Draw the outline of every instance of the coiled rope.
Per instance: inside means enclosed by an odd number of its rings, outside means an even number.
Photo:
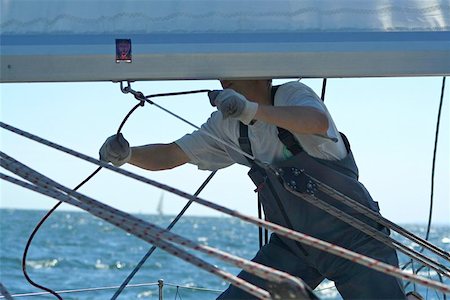
[[[338,246],[314,238],[309,236],[260,219],[255,218],[221,206],[178,190],[169,186],[119,168],[110,165],[90,157],[54,143],[48,141],[31,134],[18,129],[4,123],[0,121],[0,127],[4,128],[41,143],[80,158],[108,169],[120,174],[124,175],[167,191],[198,203],[256,225],[261,226],[280,235],[300,242],[326,252],[334,254],[365,266],[396,277],[416,282],[444,292],[450,292],[450,287],[438,282],[412,274],[371,258],[358,254]]]

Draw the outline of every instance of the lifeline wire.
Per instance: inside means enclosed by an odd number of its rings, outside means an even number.
[[[273,170],[270,165],[264,164],[256,160],[254,156],[249,154],[236,146],[226,142],[219,138],[214,135],[204,132],[209,136],[215,140],[245,156],[264,168],[269,168],[273,172],[278,175],[276,170]],[[146,101],[156,106],[164,111],[194,127],[194,128],[199,129],[199,127],[186,120],[170,111],[160,106],[143,96],[142,92],[132,90],[128,82],[127,92],[133,94],[137,100],[142,101]],[[426,265],[431,265],[428,263],[424,263],[423,260],[428,260],[431,264],[435,264],[436,262],[425,257],[421,254],[409,249],[405,246],[401,245],[400,248],[402,248],[404,253],[414,253],[414,257]],[[346,221],[341,218],[342,214],[337,213],[333,215],[348,223],[353,226],[355,226],[355,222],[351,221]],[[384,239],[386,238],[378,232],[378,231],[368,235],[379,237],[378,240]],[[444,252],[440,252],[438,250],[443,251],[432,244],[431,248],[437,248],[438,255],[443,256],[443,255],[448,257],[448,253]],[[416,237],[415,242],[421,244],[423,247],[427,242],[423,243],[420,238]],[[385,226],[391,229],[396,230],[390,226],[393,222],[384,222]],[[325,97],[326,80],[324,80],[323,91],[322,97]],[[444,266],[443,265],[443,275],[447,272],[447,277],[449,269]],[[407,232],[407,231],[399,226],[396,226],[397,229],[401,228],[401,232]],[[361,227],[370,227],[363,224],[363,225],[356,227],[361,230]],[[430,249],[430,245],[426,247],[431,251],[436,252],[436,250]],[[439,270],[442,266],[438,266],[433,269]],[[408,237],[409,236],[414,236],[414,234],[408,232]],[[387,242],[384,243],[390,247],[393,247]],[[376,221],[384,219],[382,217]],[[398,244],[395,240],[393,244]],[[368,228],[369,232],[372,228]],[[418,257],[422,257],[422,259],[417,258]],[[364,232],[367,233],[367,230]]]
[[[109,290],[120,288],[117,284],[116,286],[108,286],[87,288],[83,288],[66,290],[62,290],[56,291],[58,294],[71,293],[91,292]],[[187,286],[180,286],[175,284],[164,282],[164,286],[174,287],[178,287],[182,289],[192,290],[204,292],[219,293],[223,293],[223,290],[203,288]],[[31,292],[33,293],[28,293],[12,294],[11,297],[15,298],[24,297],[41,296],[51,294],[48,292]],[[128,284],[126,288],[136,288],[145,287],[158,286],[158,282],[149,282],[147,283]],[[0,296],[0,299],[5,299],[10,300],[4,296]]]
[[[227,208],[181,191],[166,185],[122,169],[116,167],[83,154],[46,140],[29,133],[13,127],[0,121],[0,127],[14,132],[18,134],[82,159],[142,182],[159,188],[187,199],[191,199],[195,202],[201,204],[256,225],[261,226],[280,235],[300,242],[329,253],[342,257],[351,261],[398,278],[406,279],[412,281],[449,293],[450,291],[450,286],[412,274],[371,258],[348,250],[338,246],[289,229],[273,223],[255,218]]]
[[[1,166],[11,171],[27,180],[37,185],[35,186],[22,182],[13,182],[55,198],[76,206],[89,212],[96,216],[105,220],[141,238],[146,238],[149,234],[152,239],[146,239],[146,241],[157,245],[164,250],[217,275],[222,274],[217,272],[216,268],[178,248],[174,248],[168,241],[176,243],[204,253],[210,255],[241,268],[257,276],[275,283],[289,282],[293,288],[298,287],[300,291],[305,291],[305,284],[299,279],[286,273],[238,257],[214,248],[204,245],[200,245],[171,232],[126,213],[120,211],[79,193],[65,187],[40,174],[10,157],[4,153],[0,152],[1,160],[0,162]],[[246,283],[244,284],[233,276],[220,276],[233,284],[241,287],[248,292],[255,288],[246,289],[252,285]],[[2,178],[11,182],[11,178],[2,174]],[[76,198],[78,202],[72,199]]]
[[[446,77],[443,77],[442,83],[440,100],[437,119],[435,136],[435,140],[433,154],[431,185],[430,206],[430,207],[428,223],[426,235],[425,239],[428,240],[431,226],[432,219],[434,188],[434,181],[435,167],[437,148],[439,133],[439,128],[442,108],[445,88]]]

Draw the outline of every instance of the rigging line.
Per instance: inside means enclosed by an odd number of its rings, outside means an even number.
[[[174,113],[164,108],[153,102],[148,99],[142,97],[142,93],[132,90],[130,86],[128,86],[128,91],[134,95],[136,99],[140,100],[141,101],[145,100],[152,104],[156,105],[159,108],[175,117],[192,126],[197,129],[201,129],[199,127]],[[214,135],[205,132],[206,134],[215,140],[237,151],[241,154],[247,157],[256,162],[256,158],[254,156],[247,153],[241,149],[234,146],[230,147],[231,145],[228,143],[219,138]],[[323,100],[325,96],[326,84],[326,78],[324,78],[322,90],[322,98]]]
[[[156,249],[156,246],[153,245],[148,252],[144,255],[136,266],[132,271],[122,283],[119,288],[114,294],[111,299],[113,300],[117,298],[129,283],[136,273],[140,270],[143,265],[151,255]],[[171,230],[175,224],[176,224],[193,202],[193,200],[189,200],[189,201],[175,218],[169,225],[165,230]],[[210,173],[209,175],[197,190],[194,194],[194,196],[198,196],[201,192],[206,186],[217,172],[217,170]]]
[[[197,129],[201,129],[199,127],[183,118],[176,114],[162,107],[148,99],[144,97],[141,96],[143,95],[141,92],[135,91],[129,86],[127,88],[128,92],[132,93],[135,97],[137,99],[141,101],[146,101],[154,105],[173,116],[192,126]],[[261,165],[259,161],[258,163],[256,159],[254,156],[247,153],[241,149],[234,146],[213,135],[206,132],[204,133],[206,134],[215,140],[229,147],[252,160],[259,165]],[[324,85],[322,91],[322,96],[324,97],[326,83],[326,79],[324,79]]]
[[[32,285],[40,289],[42,289],[52,294],[59,299],[63,300],[56,292],[33,281],[28,274],[26,267],[26,261],[29,248],[35,235],[44,223],[50,216],[61,204],[59,201],[39,222],[35,227],[26,244],[23,255],[22,260],[22,270],[27,281]],[[141,99],[139,104],[138,104],[131,109],[125,117],[119,126],[117,132],[119,134],[128,119],[135,110],[140,106],[144,106],[145,102]],[[201,92],[206,92],[210,90],[200,90],[198,91],[177,92],[173,93],[157,94],[148,96],[149,98],[154,97],[181,95],[196,93]],[[90,175],[77,186],[74,190],[78,189],[82,186],[98,173],[102,168],[101,166]],[[124,93],[127,88],[122,89],[122,85],[121,87],[121,88]],[[136,99],[140,100],[138,99],[135,94]]]
[[[399,250],[409,256],[414,258],[422,263],[427,265],[435,270],[444,274],[448,277],[450,277],[450,270],[446,267],[439,263],[407,247],[399,242],[380,232],[371,226],[329,204],[313,194],[301,193],[295,190],[287,184],[285,182],[285,188],[295,195],[339,219],[379,241],[383,243],[387,246]]]
[[[288,229],[276,224],[260,220],[254,217],[248,216],[238,212],[207,201],[200,198],[195,198],[188,194],[171,188],[169,191],[184,197],[188,197],[196,202],[210,207],[254,224],[262,226],[281,235],[301,242],[313,247],[336,255],[381,272],[388,274],[395,277],[417,282],[445,292],[450,292],[450,286],[421,277],[404,271],[385,263],[332,244],[304,234]],[[18,184],[22,186],[26,186],[34,190],[43,188],[23,182],[11,177],[1,174],[1,178]],[[128,220],[121,218],[121,222],[117,223],[110,222],[118,226],[123,225],[122,223]],[[117,171],[121,169],[104,164],[110,169]],[[49,193],[53,197],[52,190],[44,190],[44,193]],[[101,208],[99,216],[101,217],[105,210]],[[72,193],[86,197],[78,193],[72,191]],[[145,234],[139,236],[143,238],[147,236]],[[136,219],[136,218],[130,215],[130,219]],[[67,200],[73,202],[72,197]],[[101,204],[102,208],[108,206]],[[158,184],[163,188],[164,184]],[[84,205],[77,202],[74,204]],[[5,165],[3,158],[2,165]],[[136,225],[133,223],[132,228]],[[99,161],[97,163],[104,163]],[[140,176],[132,174],[137,177]],[[116,211],[116,209],[110,208]],[[122,214],[126,213],[118,212]],[[169,232],[167,234],[173,234]]]
[[[169,242],[176,243],[215,257],[231,264],[257,276],[275,283],[289,283],[292,287],[297,288],[302,292],[306,292],[306,285],[299,279],[286,273],[236,256],[205,245],[198,244],[153,224],[142,220],[129,214],[116,209],[70,189],[37,172],[4,153],[0,151],[0,165],[6,169],[13,172],[17,175],[35,184],[34,186],[25,182],[21,183],[22,186],[41,192],[49,196],[66,202],[89,212],[94,215],[107,221],[139,237],[145,237],[149,235],[158,242],[147,241],[157,245],[160,242],[164,244],[162,249],[173,247]],[[186,252],[185,258],[189,262],[196,258]],[[180,253],[182,250],[177,248],[172,254]],[[2,178],[11,181],[9,177],[2,174]],[[206,265],[201,259],[197,259],[202,265]],[[161,238],[165,238],[166,240],[160,241]]]
[[[86,208],[82,203],[74,201],[68,196],[64,194],[45,189],[39,186],[34,186],[25,182],[20,182],[11,177],[7,178],[2,174],[0,174],[1,178],[11,182],[13,182],[37,192],[45,194],[54,198],[59,199],[83,209],[86,210],[93,215],[102,219],[144,240],[149,243],[154,244],[165,251],[207,271],[245,290],[256,297],[264,299],[270,299],[269,293],[253,285],[248,283],[243,280],[212,265],[192,255],[178,247],[173,246],[172,244],[157,237],[150,235],[145,229],[141,230],[138,230],[136,224],[126,224],[126,220],[119,218],[119,220],[110,214],[98,209]]]
[[[445,85],[446,78],[444,75],[442,82],[440,101],[438,112],[436,127],[435,136],[435,140],[433,154],[432,168],[431,181],[430,207],[428,223],[426,235],[425,239],[428,240],[431,227],[432,217],[433,207],[434,185],[434,181],[435,167],[437,148],[439,132],[439,128],[442,108],[443,101],[444,97]]]
[[[335,199],[340,201],[355,210],[361,213],[380,224],[389,228],[395,231],[409,239],[443,258],[448,261],[450,261],[450,254],[444,250],[431,243],[430,242],[419,237],[411,232],[400,226],[394,223],[349,197],[335,190],[331,187],[322,182],[321,182],[314,178],[309,175],[306,175],[310,178],[316,183],[319,190],[330,195]]]
[[[113,171],[150,185],[154,186],[187,199],[191,199],[200,204],[225,213],[243,220],[263,227],[276,232],[281,235],[305,243],[307,240],[312,238],[301,233],[290,230],[272,223],[261,220],[242,214],[237,211],[231,210],[216,204],[191,195],[166,185],[117,167],[111,165],[65,147],[49,141],[4,123],[0,121],[0,127],[11,131],[28,138],[74,156],[98,165]],[[379,271],[389,273],[393,276],[410,280],[423,284],[428,280],[423,278],[417,279],[407,272],[382,263],[376,262],[367,257],[355,254],[349,254],[345,258],[357,263],[373,268]],[[338,255],[342,255],[343,252],[348,253],[348,250],[338,247],[339,251],[334,250],[337,247],[329,243],[322,244],[316,239],[309,245],[324,251]],[[437,284],[433,282],[432,284]]]
[[[324,103],[325,99],[326,88],[327,82],[327,78],[323,78],[322,89],[321,95],[321,99]]]
[[[214,274],[219,275],[217,268],[179,248],[174,246],[167,241],[173,242],[201,252],[205,254],[210,255],[244,269],[244,270],[264,279],[277,283],[290,283],[292,287],[305,294],[306,288],[303,282],[299,279],[293,276],[278,270],[258,264],[210,247],[198,244],[131,215],[120,211],[79,193],[71,190],[42,175],[17,161],[2,152],[1,166],[34,183],[36,186],[17,180],[11,181],[11,177],[2,175],[1,178],[34,190],[63,201],[85,210],[98,217],[121,228],[134,235],[144,239],[148,242],[155,244],[162,249],[189,262],[193,262],[196,265]],[[236,277],[228,273],[227,276],[220,276],[235,285],[239,286],[248,292],[261,297],[261,293],[257,292],[257,294],[254,286],[242,280],[237,280]],[[65,196],[62,192],[70,194]],[[73,198],[79,199],[77,203]],[[54,191],[55,188],[61,191]]]
[[[412,274],[389,265],[329,243],[283,227],[276,224],[258,219],[227,208],[191,195],[176,189],[122,169],[110,165],[101,161],[91,158],[87,156],[51,142],[47,142],[43,139],[36,139],[36,141],[49,145],[57,149],[73,155],[96,164],[101,165],[113,171],[127,176],[137,180],[154,186],[175,194],[188,199],[193,199],[198,203],[259,226],[261,226],[288,238],[296,240],[323,251],[331,253],[345,258],[354,262],[398,278],[402,278],[435,288],[443,291],[450,292],[450,287],[434,281]],[[33,135],[17,129],[17,132],[21,132],[25,137],[33,138]],[[5,128],[12,129],[10,126],[0,122],[0,126]]]
[[[202,129],[200,127],[177,114],[159,105],[151,100],[150,99],[158,96],[156,95],[144,96],[142,92],[136,91],[129,86],[126,87],[121,90],[125,93],[130,93],[139,101],[145,101],[150,104],[153,105],[174,117],[198,130]],[[254,156],[247,153],[235,145],[227,142],[220,138],[215,135],[205,131],[204,134],[209,137],[213,139],[217,142],[248,158],[255,162],[257,165],[265,167],[267,163],[262,162],[255,158]],[[192,91],[191,93],[198,93],[207,91],[211,90],[200,90],[196,91]],[[158,94],[161,95],[173,95],[178,93],[169,93],[167,94]]]
[[[26,264],[29,248],[36,234],[40,229],[43,224],[62,203],[60,200],[59,202],[50,209],[38,223],[34,228],[31,234],[28,239],[23,253],[22,260],[22,269],[24,276],[29,283],[37,288],[44,290],[55,296],[58,299],[62,300],[58,293],[49,288],[48,288],[37,283],[32,280],[27,271]],[[141,102],[133,107],[128,113],[123,120],[118,129],[117,134],[119,134],[125,123],[133,112],[140,106],[144,106],[144,102]],[[76,191],[96,175],[103,167],[100,166],[73,189]]]
[[[93,215],[119,227],[151,244],[155,244],[160,248],[167,252],[218,276],[219,277],[245,290],[256,297],[264,299],[270,299],[269,293],[231,274],[224,271],[185,251],[158,237],[151,235],[147,228],[140,230],[137,223],[127,223],[127,219],[120,218],[115,218],[113,214],[109,213],[103,209],[100,209],[96,207],[86,207],[86,203],[74,201],[72,197],[56,191],[39,186],[33,185],[28,183],[0,173],[0,178],[32,190],[46,195],[56,199],[62,200],[75,206],[84,209]],[[110,208],[114,211],[117,210]]]
[[[45,140],[36,136],[13,127],[2,122],[0,122],[0,126],[6,129],[17,133],[23,136],[57,149],[59,150],[83,159],[95,164],[100,165],[113,171],[140,181],[154,186],[188,199],[195,199],[196,202],[239,218],[257,225],[262,226],[270,230],[275,231],[274,227],[267,226],[268,223],[261,220],[255,220],[252,218],[241,214],[237,212],[207,201],[200,198],[196,198],[191,195],[175,189],[163,184],[154,181],[144,177],[110,165],[106,163],[87,156],[51,142]],[[289,238],[292,238],[293,231],[288,231],[288,233],[284,232],[284,235]],[[319,249],[333,253],[331,247],[325,247],[325,249]],[[363,264],[359,259],[351,258],[356,262]],[[304,242],[304,239],[298,238],[297,240]],[[283,235],[283,233],[278,230],[279,234]],[[386,270],[382,268],[381,270]]]
[[[435,166],[436,160],[437,148],[439,133],[440,122],[444,96],[446,83],[446,78],[444,75],[442,82],[438,112],[435,134],[434,148],[433,152],[432,167],[431,175],[430,202],[429,215],[426,234],[425,239],[428,240],[431,227],[433,209],[434,189],[434,184]],[[416,273],[420,272],[424,267],[423,265],[416,270],[412,270]],[[404,268],[406,268],[412,263],[410,262],[405,264]],[[405,285],[405,288],[409,286],[410,282]],[[421,248],[420,252],[424,252],[424,248]],[[443,294],[445,300],[447,295]],[[442,282],[441,276],[439,276],[440,281]]]
[[[418,260],[427,265],[431,266],[433,264],[437,263],[432,260],[428,259],[428,257],[422,256],[418,253],[414,252],[408,248],[398,243],[394,240],[389,238],[391,243],[384,241],[385,244],[392,247],[391,242],[395,247],[393,248],[402,249],[405,254],[409,253],[409,255],[414,257]],[[143,93],[132,90],[131,87],[128,87],[129,92],[131,92],[135,97],[137,99],[141,101],[150,101],[150,103],[155,105],[166,112],[179,119],[198,129],[200,129],[199,127],[172,112],[141,96]],[[225,145],[229,146],[229,143],[226,142],[219,138],[214,135],[207,133],[207,135],[220,142]],[[239,153],[246,155],[246,157],[250,158],[254,161],[256,161],[256,158],[239,148]],[[377,232],[370,235],[383,242],[384,237]],[[445,271],[440,270],[446,268],[441,265],[437,264],[437,267],[433,267],[435,270],[443,272],[445,275]],[[326,83],[326,79],[324,79],[322,91],[322,99],[324,99]],[[260,229],[260,231],[260,245],[262,238]],[[355,222],[352,222],[351,226],[354,226]],[[361,226],[364,227],[362,223],[359,228],[361,231]],[[424,262],[428,260],[428,263]],[[232,148],[237,148],[236,146]]]
[[[195,201],[203,205],[206,205],[212,208],[226,213],[238,217],[243,218],[248,221],[258,225],[258,226],[262,226],[263,222],[259,222],[252,219],[250,221],[248,217],[237,212],[227,209],[223,207],[202,199],[180,191],[176,189],[144,177],[116,167],[110,165],[106,163],[95,159],[75,151],[38,137],[34,135],[29,133],[13,127],[2,122],[0,122],[0,126],[6,129],[17,133],[23,136],[34,140],[41,143],[72,155],[90,162],[104,167],[108,169],[126,176],[128,176],[137,180],[157,187],[185,198],[190,199],[195,199]],[[265,227],[270,230],[273,229]]]
[[[43,224],[50,216],[62,203],[60,200],[56,205],[52,207],[38,223],[34,228],[31,234],[28,239],[23,253],[22,260],[22,270],[24,275],[26,279],[31,285],[43,290],[44,290],[53,295],[59,299],[62,299],[57,292],[51,289],[41,285],[33,281],[30,277],[27,271],[26,264],[28,252],[32,242],[36,234],[39,230]],[[100,171],[103,167],[98,167],[95,171],[79,184],[74,190],[78,190],[82,186]]]

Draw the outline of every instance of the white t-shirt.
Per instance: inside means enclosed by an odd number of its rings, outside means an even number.
[[[190,163],[197,165],[199,169],[208,170],[216,170],[237,163],[250,166],[245,156],[208,136],[205,132],[215,136],[222,140],[239,148],[239,120],[232,118],[223,119],[221,112],[215,111],[200,129],[184,136],[175,142],[186,154],[190,159]],[[290,82],[280,86],[275,94],[274,106],[304,106],[313,107],[325,113],[328,117],[329,125],[326,136],[294,134],[304,150],[311,156],[328,160],[340,160],[348,154],[345,145],[328,111],[323,102],[309,87],[299,82]],[[248,132],[253,154],[260,161],[270,163],[285,160],[292,155],[278,138],[277,126],[260,121],[256,121],[253,125],[248,126]]]

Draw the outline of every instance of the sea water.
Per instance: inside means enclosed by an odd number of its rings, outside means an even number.
[[[108,289],[60,294],[65,299],[110,299],[119,286],[149,249],[151,245],[125,232],[102,220],[82,212],[60,212],[56,211],[44,224],[37,234],[30,248],[26,264],[29,275],[35,282],[57,291],[87,289],[103,287]],[[158,299],[158,280],[163,279],[164,284],[163,291],[164,299],[214,299],[229,285],[222,280],[161,250],[157,249],[131,281],[132,285],[147,283],[154,285],[126,288],[118,299]],[[42,291],[28,284],[22,272],[21,261],[26,242],[34,227],[46,212],[42,211],[1,209],[0,214],[1,238],[0,251],[0,281],[12,295]],[[245,258],[251,259],[258,249],[258,229],[252,225],[233,218],[217,217],[183,217],[172,231],[198,243],[220,249]],[[450,251],[450,226],[432,226],[430,234],[430,241],[446,251]],[[331,282],[325,282],[315,290],[321,299],[341,299]],[[189,251],[232,274],[237,274],[239,269],[197,252]],[[141,218],[164,227],[170,223],[174,216],[137,215]],[[416,285],[420,293],[429,299],[443,299],[442,294]],[[426,225],[404,225],[407,229],[423,237],[426,231]],[[420,247],[394,234],[393,237],[419,251]],[[50,295],[20,297],[19,299],[55,299]],[[436,272],[426,269],[420,274],[438,280]],[[409,260],[400,254],[401,266]],[[446,279],[445,283],[450,286],[450,280]],[[409,285],[407,290],[413,289],[413,285]]]

